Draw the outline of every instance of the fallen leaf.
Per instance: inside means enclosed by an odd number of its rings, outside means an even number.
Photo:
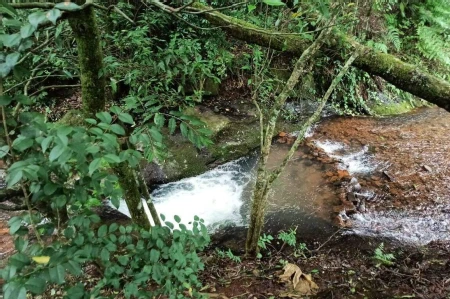
[[[32,257],[32,258],[36,263],[41,264],[47,264],[49,262],[50,258],[49,256],[34,256],[36,257]]]
[[[312,280],[312,276],[309,274],[304,274],[298,266],[294,264],[288,263],[284,268],[284,273],[279,276],[280,280],[287,283],[289,289],[287,292],[283,293],[283,297],[295,298],[300,296],[309,295],[313,295],[318,289],[317,284]]]

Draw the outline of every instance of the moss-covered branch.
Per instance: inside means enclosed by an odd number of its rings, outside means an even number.
[[[378,52],[371,48],[361,45],[352,38],[341,33],[335,33],[328,41],[328,50],[332,50],[335,56],[346,51],[341,51],[346,49],[360,53],[360,56],[354,61],[353,65],[371,74],[379,76],[399,88],[410,93],[426,100],[431,103],[450,111],[450,83],[431,74],[421,69],[417,66],[404,62],[392,55]],[[306,40],[300,34],[286,34],[264,29],[244,21],[228,16],[216,11],[204,12],[203,15],[208,21],[214,25],[219,26],[224,30],[234,37],[245,41],[249,43],[253,43],[277,50],[289,52],[298,56],[308,47],[311,42]],[[192,7],[198,12],[211,10],[210,8],[195,2]],[[345,60],[344,56],[339,59]]]

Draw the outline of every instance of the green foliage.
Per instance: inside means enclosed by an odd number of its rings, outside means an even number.
[[[282,231],[278,234],[277,238],[284,243],[292,247],[295,247],[297,243],[296,236],[296,230],[292,229],[290,229],[289,232]]]
[[[217,248],[216,249],[216,253],[218,257],[223,259],[226,258],[230,260],[235,263],[241,263],[241,258],[238,256],[234,255],[232,251],[229,249],[226,251],[221,250]]]
[[[394,254],[390,253],[386,253],[384,250],[384,244],[382,243],[375,249],[374,253],[373,257],[372,257],[376,263],[377,268],[378,267],[381,265],[383,265],[390,266],[394,264],[395,257]]]
[[[267,250],[267,246],[271,243],[272,239],[273,241],[274,239],[272,235],[268,235],[264,234],[259,238],[258,243],[258,247],[261,249]]]

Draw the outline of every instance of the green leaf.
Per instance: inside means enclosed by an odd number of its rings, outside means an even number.
[[[2,37],[3,45],[10,48],[14,47],[20,44],[21,38],[20,34],[16,33],[17,34],[3,35]]]
[[[10,73],[11,69],[6,63],[0,63],[0,77],[3,78],[4,78]]]
[[[23,171],[21,170],[17,170],[15,171],[11,171],[11,172],[7,174],[6,179],[8,188],[10,188],[20,181],[22,179],[23,175]]]
[[[161,128],[163,127],[165,122],[165,118],[164,115],[160,114],[161,113],[156,113],[154,117],[154,123],[159,127],[157,128]]]
[[[15,100],[24,105],[28,105],[32,104],[32,102],[31,98],[27,96],[22,94],[19,94],[15,96],[14,99]]]
[[[36,28],[47,19],[46,14],[46,13],[42,11],[38,11],[33,13],[28,16],[28,19],[31,25]]]
[[[56,25],[56,21],[60,18],[61,14],[61,11],[59,9],[55,8],[47,12],[46,16],[48,20],[49,20],[55,25]]]
[[[60,264],[56,265],[56,266],[49,269],[50,280],[55,283],[59,284],[63,284],[65,281],[65,271],[64,267]]]
[[[82,283],[78,283],[77,285],[71,288],[67,291],[67,298],[76,299],[81,299],[84,297],[85,293],[84,287]]]
[[[17,16],[17,11],[5,1],[0,1],[0,13],[5,13],[13,17]]]
[[[50,144],[53,140],[53,136],[49,136],[45,138],[44,138],[41,143],[42,152],[45,153],[49,147]]]
[[[22,222],[21,218],[16,216],[17,217],[12,217],[8,222],[8,224],[10,228],[10,234],[12,235],[16,233],[20,228],[22,226]]]
[[[20,136],[16,139],[15,139],[12,145],[13,148],[21,152],[22,152],[29,148],[34,144],[33,139],[27,137],[21,136]]]
[[[62,2],[55,5],[54,8],[64,11],[70,11],[68,12],[77,11],[81,9],[81,7],[80,6],[72,2],[66,1],[64,2]]]
[[[177,215],[174,215],[174,220],[178,223],[180,223],[181,222],[181,218]]]
[[[7,145],[3,145],[5,146],[0,147],[0,158],[6,157],[5,156],[8,154],[9,150],[9,146]]]
[[[77,276],[81,274],[82,270],[80,264],[74,261],[70,260],[68,262],[64,264],[65,268],[73,275]]]
[[[112,154],[108,154],[103,157],[106,162],[111,163],[120,163],[121,161],[120,157],[116,155]]]
[[[47,195],[51,195],[57,190],[58,186],[58,185],[51,182],[47,182],[49,183],[46,183],[43,190],[44,190],[44,194]]]
[[[0,106],[6,106],[10,104],[12,102],[13,98],[11,96],[7,95],[3,95],[1,96],[0,97]]]
[[[125,123],[131,124],[135,124],[134,123],[133,119],[131,115],[127,113],[120,113],[118,116],[121,121]]]
[[[105,248],[103,248],[100,253],[100,257],[102,261],[109,261],[110,259],[110,255],[109,251]]]
[[[153,263],[157,263],[160,257],[160,251],[155,249],[151,249],[150,254],[150,262]],[[160,240],[159,238],[158,240]]]
[[[283,6],[286,4],[284,3],[280,0],[263,0],[264,3],[270,6]]]
[[[107,124],[110,124],[112,122],[112,118],[111,115],[107,112],[98,112],[100,113],[96,113],[96,117],[100,119],[103,122]]]
[[[28,240],[26,240],[22,238],[18,237],[14,242],[16,250],[21,253],[27,248],[28,244]]]
[[[29,279],[25,284],[26,289],[33,293],[37,295],[41,294],[45,291],[46,287],[46,283],[45,279],[38,277],[33,277]]]
[[[117,124],[112,124],[110,128],[112,132],[114,132],[116,134],[121,135],[125,135],[125,131],[122,126],[121,126]]]
[[[64,146],[60,145],[56,145],[51,151],[49,155],[49,158],[50,162],[51,162],[57,159],[62,155],[66,148]]]
[[[170,118],[169,122],[168,123],[169,132],[171,135],[175,132],[176,126],[176,119],[174,118]]]
[[[3,25],[6,27],[21,27],[22,24],[23,23],[18,20],[14,19],[3,19]]]
[[[89,175],[92,175],[95,171],[99,169],[101,162],[101,158],[97,158],[95,159],[90,163],[89,168]]]
[[[183,136],[186,137],[187,137],[188,133],[187,125],[183,122],[180,125],[180,129]]]
[[[15,53],[11,53],[6,56],[5,62],[9,67],[13,68],[16,64],[18,60],[20,57],[20,53],[18,52],[13,52]]]
[[[96,120],[91,118],[88,118],[84,120],[86,121],[86,122],[90,124],[96,125],[97,123],[97,121]]]
[[[18,254],[15,254],[9,258],[9,264],[14,266],[18,268],[19,271],[21,269],[32,262],[30,260],[25,254],[21,253],[16,253]]]
[[[26,288],[18,282],[13,281],[9,283],[4,286],[4,299],[26,299]]]
[[[107,232],[107,225],[103,225],[98,229],[98,233],[97,233],[99,238],[104,238],[106,236]]]
[[[32,36],[36,29],[35,27],[28,23],[23,26],[22,26],[20,31],[21,33],[21,37],[24,39],[29,37]]]

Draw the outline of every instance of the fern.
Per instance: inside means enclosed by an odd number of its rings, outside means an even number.
[[[373,258],[377,263],[376,267],[377,266],[378,267],[383,264],[383,265],[390,266],[394,264],[395,256],[391,253],[385,253],[384,250],[384,244],[382,243],[375,249],[374,253]]]

